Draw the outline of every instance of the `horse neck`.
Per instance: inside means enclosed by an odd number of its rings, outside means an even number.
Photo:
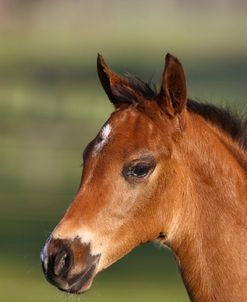
[[[246,200],[247,192],[245,168],[246,160],[244,152],[224,134],[214,127],[208,124],[201,118],[192,114],[188,117],[189,123],[186,131],[187,143],[184,149],[186,160],[190,165],[186,188],[183,193],[183,207],[180,211],[181,215],[177,214],[175,231],[170,238],[168,233],[168,243],[175,254],[186,286],[192,301],[225,301],[247,301],[247,243],[246,239],[247,225],[246,215],[247,211],[247,205]]]

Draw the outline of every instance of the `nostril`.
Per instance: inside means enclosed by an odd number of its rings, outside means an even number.
[[[61,251],[55,256],[54,263],[54,272],[53,272],[55,276],[60,276],[66,273],[67,273],[70,268],[72,264],[72,258],[69,252],[65,249]]]

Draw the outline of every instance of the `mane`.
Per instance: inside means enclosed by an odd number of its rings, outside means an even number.
[[[247,150],[247,117],[242,117],[238,114],[233,112],[229,109],[224,108],[216,106],[212,104],[203,103],[199,103],[193,100],[189,100],[187,104],[187,108],[188,110],[197,114],[203,117],[207,121],[211,122],[217,126],[231,137],[235,141],[245,150]]]
[[[247,150],[247,116],[240,116],[239,114],[235,113],[228,109],[216,106],[212,104],[204,103],[200,103],[194,100],[188,99],[187,106],[187,110],[194,113],[198,114],[206,120],[214,124],[231,137],[235,141],[245,150]],[[152,84],[152,88],[150,84],[151,83],[147,83],[136,77],[127,73],[126,78],[133,89],[140,95],[149,100],[153,99],[158,96],[157,90]],[[129,99],[129,94],[124,97]]]

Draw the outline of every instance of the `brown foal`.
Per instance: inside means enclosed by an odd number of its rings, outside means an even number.
[[[145,82],[133,77],[123,77],[110,70],[100,54],[97,63],[99,77],[103,87],[110,100],[115,105],[115,110],[93,141],[89,143],[84,153],[84,164],[80,188],[73,202],[46,242],[41,254],[42,266],[47,280],[62,290],[74,293],[84,293],[90,286],[96,274],[106,268],[142,243],[150,241],[158,241],[172,250],[175,256],[191,301],[210,302],[247,301],[247,189],[246,122],[238,120],[228,112],[210,105],[201,104],[187,99],[186,79],[181,63],[168,53],[163,74],[160,92],[156,94]]]

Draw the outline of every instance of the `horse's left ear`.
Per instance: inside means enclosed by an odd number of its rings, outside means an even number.
[[[160,93],[158,97],[158,102],[161,107],[168,115],[173,116],[177,114],[181,114],[181,112],[185,109],[187,100],[187,95],[186,80],[184,71],[182,65],[179,60],[170,54],[166,54],[166,59],[165,66],[162,79],[161,89]]]
[[[108,97],[115,107],[118,107],[124,104],[130,105],[130,104],[134,105],[138,103],[138,96],[137,94],[127,79],[114,72],[108,67],[103,58],[102,55],[98,54],[97,63],[97,69],[99,78],[102,85]]]

